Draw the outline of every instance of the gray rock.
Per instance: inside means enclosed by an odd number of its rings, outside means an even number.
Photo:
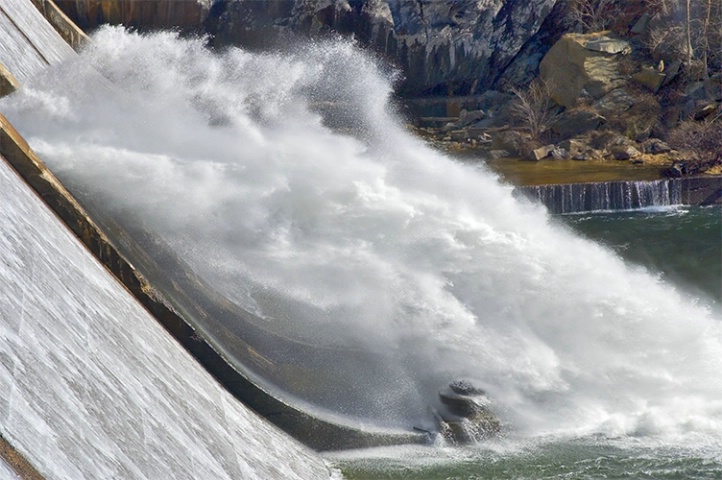
[[[604,117],[592,110],[582,109],[574,109],[563,112],[550,126],[551,130],[561,138],[566,139],[577,136],[597,128],[606,121]]]
[[[611,54],[627,54],[631,52],[631,48],[630,43],[622,39],[605,37],[595,39],[591,39],[583,46],[587,49],[593,51]]]
[[[460,130],[454,130],[450,132],[449,131],[448,137],[449,137],[451,141],[457,142],[461,142],[469,139],[469,136],[467,131],[463,129],[458,129]]]
[[[681,60],[675,60],[665,67],[664,72],[666,76],[664,80],[663,85],[664,86],[668,84],[674,80],[678,76],[681,69],[682,64]]]
[[[502,150],[514,154],[519,154],[524,148],[527,142],[527,141],[523,134],[515,130],[501,130],[497,131],[489,132],[491,139],[491,150]]]
[[[660,154],[667,153],[671,151],[671,147],[667,144],[661,140],[656,138],[653,138],[646,141],[642,146],[644,152],[649,154],[653,154],[655,155]]]
[[[459,118],[457,125],[461,127],[467,126],[485,118],[487,114],[482,110],[475,110],[469,111],[465,110],[461,110]]]
[[[637,35],[641,35],[646,31],[650,21],[651,17],[649,13],[645,12],[630,30],[633,34]]]
[[[532,151],[531,159],[538,161],[545,159],[551,156],[555,150],[555,145],[546,145],[533,150]]]
[[[589,143],[592,148],[604,152],[610,152],[615,147],[629,145],[630,141],[628,138],[616,132],[610,131],[600,131],[602,132],[597,132],[591,136]]]
[[[603,114],[621,113],[627,111],[635,104],[636,100],[632,94],[625,88],[618,88],[613,90],[596,102],[594,103],[593,107],[598,111]]]
[[[662,85],[663,85],[667,75],[651,67],[643,66],[640,71],[632,76],[632,78],[635,82],[651,91],[656,93]]]
[[[513,154],[505,150],[504,150],[493,149],[488,152],[489,157],[494,160],[496,160],[506,158],[510,158],[514,156]]]
[[[451,442],[462,444],[473,443],[495,435],[501,431],[501,423],[489,407],[491,403],[482,389],[467,380],[453,382],[438,392],[442,407],[435,412],[437,418],[439,432]]]
[[[698,121],[703,120],[708,117],[709,117],[717,111],[719,107],[719,103],[715,102],[710,103],[702,102],[697,106],[693,115],[693,118]]]
[[[629,160],[637,157],[641,155],[641,153],[638,149],[631,145],[619,145],[611,148],[611,155],[617,160]]]
[[[545,56],[540,64],[540,75],[550,90],[551,97],[559,104],[569,108],[575,106],[582,93],[586,92],[596,99],[601,98],[611,91],[622,86],[626,83],[626,77],[619,72],[619,56],[592,50],[586,47],[591,41],[598,40],[596,36],[589,35],[567,34],[557,41]]]
[[[525,2],[513,2],[506,0],[467,0],[449,1],[427,0],[374,0],[349,2],[345,0],[296,0],[259,2],[255,0],[220,0],[215,3],[209,19],[209,33],[213,35],[217,46],[235,44],[256,46],[271,43],[289,33],[317,35],[332,32],[354,35],[360,43],[390,59],[403,70],[404,80],[399,89],[405,94],[438,93],[466,94],[490,85],[512,61],[518,59],[519,52],[540,29],[545,20],[559,0],[536,0]]]

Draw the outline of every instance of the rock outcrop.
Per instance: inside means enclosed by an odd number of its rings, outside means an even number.
[[[541,77],[549,88],[552,98],[559,104],[569,108],[575,106],[580,96],[585,94],[599,100],[608,93],[624,84],[626,80],[619,70],[620,57],[631,51],[629,43],[621,39],[610,36],[594,34],[590,35],[566,34],[549,51],[540,64]]]
[[[105,22],[118,23],[145,29],[170,27],[193,28],[208,33],[216,46],[239,45],[252,48],[265,48],[299,35],[320,36],[327,34],[353,35],[360,44],[382,55],[401,70],[404,78],[399,87],[400,93],[412,95],[422,94],[465,95],[483,92],[500,80],[518,85],[532,78],[545,51],[553,42],[550,31],[558,31],[552,20],[560,16],[564,3],[559,0],[393,0],[144,0],[58,0],[59,6],[83,28],[91,28]]]
[[[359,42],[386,57],[403,71],[404,79],[400,88],[401,93],[468,94],[486,90],[515,59],[524,46],[536,35],[558,0],[535,0],[523,2],[506,0],[474,1],[405,0],[395,1],[386,0],[358,1],[348,0],[282,1],[223,0],[215,4],[209,20],[209,32],[214,34],[216,45],[240,44],[259,45],[290,32],[317,36],[326,32],[353,34]],[[535,69],[537,65],[532,62],[528,68]]]

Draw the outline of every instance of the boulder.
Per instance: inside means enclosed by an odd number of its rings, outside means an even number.
[[[562,148],[566,151],[571,155],[582,152],[589,149],[589,146],[584,142],[578,139],[570,139],[564,141],[559,144],[561,148]]]
[[[631,145],[618,145],[611,148],[611,154],[615,160],[629,160],[640,156],[642,154],[638,149]]]
[[[482,110],[475,110],[469,111],[462,109],[460,113],[459,118],[457,125],[461,127],[467,126],[485,118],[487,114]]]
[[[531,159],[537,161],[542,160],[551,156],[555,150],[555,145],[546,145],[533,150],[532,151]]]
[[[635,97],[625,88],[618,88],[613,90],[596,102],[594,103],[593,107],[601,113],[606,115],[620,113],[627,111],[636,103]]]
[[[469,139],[469,135],[466,129],[459,129],[459,130],[455,130],[448,132],[448,136],[451,141],[457,142],[461,142],[465,141]]]
[[[611,91],[624,85],[626,81],[624,76],[619,72],[619,59],[624,50],[616,54],[587,48],[590,42],[596,48],[607,48],[602,45],[616,45],[611,50],[616,50],[621,44],[613,37],[594,35],[566,34],[551,48],[540,63],[540,76],[550,90],[550,94],[557,103],[568,108],[575,106],[584,91],[597,100]]]
[[[496,160],[506,158],[510,158],[514,156],[514,154],[505,150],[493,149],[488,152],[489,159]]]
[[[623,145],[627,145],[630,144],[630,140],[622,135],[612,131],[603,131],[599,132],[594,132],[590,137],[589,144],[593,149],[605,152],[611,152],[612,148]]]
[[[650,22],[651,18],[649,13],[645,12],[634,25],[631,29],[630,32],[636,35],[640,35],[646,32]]]
[[[643,66],[640,71],[632,76],[632,78],[635,82],[649,90],[656,93],[663,84],[666,78],[666,74],[654,68],[646,66]]]
[[[560,138],[565,139],[578,136],[582,134],[596,129],[606,121],[605,118],[593,110],[584,108],[586,109],[575,109],[567,110],[558,116],[558,118],[550,125],[550,129]]]
[[[462,444],[474,443],[497,434],[501,431],[501,423],[489,407],[491,403],[483,390],[465,380],[453,382],[448,386],[439,391],[439,399],[441,403],[441,408],[435,412],[437,419],[439,432],[448,440],[454,443]]]
[[[514,130],[500,130],[489,132],[491,139],[491,144],[490,146],[491,150],[501,150],[513,154],[519,154],[524,148],[527,142],[527,140],[521,132]]]
[[[645,142],[642,146],[644,153],[656,155],[671,152],[671,147],[667,144],[661,140],[656,138],[651,138]]]
[[[702,102],[696,106],[693,116],[694,119],[698,121],[703,120],[715,113],[719,109],[719,104],[716,102],[706,103],[708,102]]]
[[[673,60],[669,65],[665,66],[664,71],[665,75],[665,79],[663,83],[663,86],[667,85],[677,78],[680,72],[682,64],[681,60]]]
[[[629,42],[620,38],[613,38],[604,36],[606,37],[593,38],[587,41],[584,46],[586,49],[598,52],[602,52],[612,54],[623,54],[625,55],[631,53],[631,47]]]

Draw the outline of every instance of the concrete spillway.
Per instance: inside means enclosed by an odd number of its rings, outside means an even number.
[[[89,252],[0,156],[0,434],[46,478],[302,478],[328,478],[329,472],[322,460],[246,408],[217,383],[157,322]],[[53,29],[29,0],[4,0],[0,5],[0,61],[21,84],[49,66],[71,58],[75,53]],[[11,465],[0,458],[0,478],[19,478]],[[2,136],[0,151],[6,151],[13,142]]]
[[[74,51],[45,19],[30,0],[3,0],[0,5],[0,61],[21,83],[37,74],[49,65],[58,63],[74,55]]]
[[[0,297],[0,418],[0,432],[43,473],[52,478],[328,478],[325,466],[317,457],[241,406],[178,346],[145,310],[105,271],[2,160],[0,167]]]
[[[7,480],[19,480],[18,476],[15,472],[10,465],[7,464],[4,460],[0,459],[0,478]]]

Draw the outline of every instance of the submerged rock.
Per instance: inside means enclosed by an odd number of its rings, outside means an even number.
[[[467,380],[456,380],[438,392],[442,407],[436,413],[440,434],[453,443],[462,444],[477,442],[496,434],[501,430],[501,424],[497,417],[492,413],[489,407],[491,403],[484,390]]]

